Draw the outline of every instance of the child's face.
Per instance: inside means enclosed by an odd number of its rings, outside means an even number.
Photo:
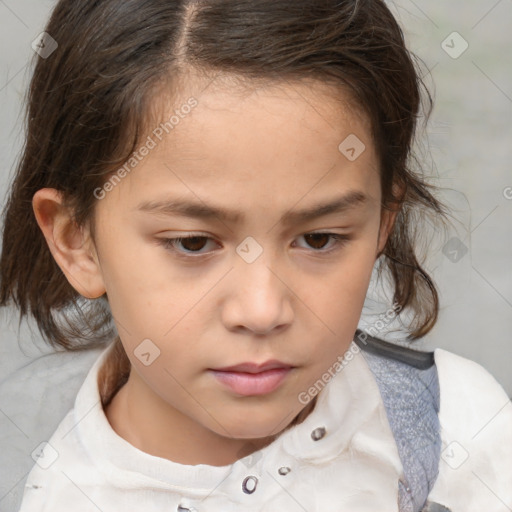
[[[325,94],[319,85],[289,85],[238,95],[231,90],[200,84],[187,90],[162,117],[165,121],[193,95],[199,103],[172,128],[161,140],[151,135],[157,146],[96,205],[97,261],[120,336],[132,366],[133,401],[139,399],[141,411],[156,410],[169,421],[162,428],[197,428],[231,438],[262,438],[283,430],[306,405],[305,394],[348,348],[358,324],[376,256],[385,244],[384,226],[379,240],[381,194],[377,160],[366,121]],[[257,394],[253,387],[233,389],[217,378],[211,370],[247,362],[260,363],[275,359],[293,367],[275,389]],[[195,211],[209,207],[240,213],[237,221],[213,215],[200,216],[144,212],[139,206],[151,202],[174,202],[193,204]],[[307,220],[292,216],[290,223],[280,223],[281,216],[316,207],[357,191],[367,198],[343,210]],[[352,162],[337,147],[351,134],[356,134],[367,148]],[[203,237],[166,248],[163,239],[191,235]],[[343,245],[326,236],[304,237],[317,230],[349,237]]]

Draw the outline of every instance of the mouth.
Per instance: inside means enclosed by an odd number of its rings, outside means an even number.
[[[277,389],[283,382],[289,373],[295,368],[291,365],[274,360],[260,364],[249,362],[227,367],[209,370],[218,381],[236,393],[243,396],[250,396],[267,394]]]
[[[277,369],[292,368],[292,366],[277,360],[270,360],[263,363],[246,362],[231,366],[211,369],[214,371],[235,372],[250,373],[252,374],[264,372],[270,370]]]

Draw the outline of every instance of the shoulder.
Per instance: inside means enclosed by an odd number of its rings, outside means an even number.
[[[50,348],[36,345],[38,356],[33,354],[31,347],[16,346],[22,356],[25,364],[14,367],[0,384],[0,395],[3,399],[3,413],[0,419],[0,449],[9,463],[4,464],[0,471],[0,479],[7,489],[12,489],[1,503],[10,510],[18,510],[23,496],[27,476],[35,465],[35,460],[43,443],[47,442],[73,407],[76,397],[91,366],[98,357],[101,350],[96,348],[82,351],[54,351]],[[37,511],[35,505],[30,510]]]
[[[439,417],[441,429],[442,447],[438,478],[429,499],[440,502],[454,511],[460,510],[466,512],[486,510],[499,511],[509,511],[512,506],[512,402],[502,387],[484,367],[473,361],[448,351],[439,348],[434,351],[434,357],[439,379],[440,393],[440,406]]]
[[[424,393],[428,387],[429,396],[437,387],[439,403],[438,413],[441,442],[441,455],[438,474],[434,486],[428,496],[430,502],[442,504],[453,512],[480,512],[485,509],[494,512],[510,512],[512,508],[512,402],[503,388],[483,366],[467,358],[439,348],[431,352],[424,352],[375,338],[359,331],[354,341],[366,354],[375,355],[373,366],[382,380],[396,384],[390,376],[386,375],[390,370],[404,372],[412,378],[411,383],[421,384],[422,374],[427,371],[437,382],[423,388]],[[420,407],[415,397],[414,402],[416,410]]]
[[[434,357],[438,375],[441,394],[439,418],[444,421],[444,427],[459,431],[471,430],[470,425],[477,430],[471,433],[475,438],[480,435],[484,436],[486,431],[490,431],[493,425],[502,424],[509,427],[509,432],[512,437],[512,403],[506,392],[489,371],[476,362],[451,352],[439,348],[434,351]],[[463,418],[467,421],[466,426],[461,425]],[[491,423],[486,425],[486,420]]]
[[[477,384],[481,385],[486,387],[481,391],[487,391],[499,396],[500,399],[509,398],[502,387],[487,369],[478,363],[472,360],[438,347],[434,352],[434,357],[440,378],[445,380],[453,387],[457,387],[465,384],[468,385],[468,380],[477,379]],[[470,384],[471,388],[475,384]],[[463,392],[463,389],[458,390]]]
[[[102,409],[97,381],[98,368],[104,359],[109,347],[100,353],[90,369],[75,399],[74,407],[67,414],[50,437],[40,443],[32,455],[35,462],[26,480],[19,512],[32,512],[52,510],[54,512],[69,510],[69,503],[73,504],[73,511],[84,512],[91,510],[91,502],[87,495],[88,491],[92,489],[100,490],[103,484],[102,461],[91,457],[90,448],[87,442],[89,438],[103,435],[104,424],[97,421]]]
[[[69,504],[74,503],[73,509],[79,512],[84,512],[88,510],[80,491],[75,485],[76,473],[94,475],[86,453],[82,450],[73,434],[76,421],[73,408],[65,417],[49,440],[41,443],[32,455],[35,463],[28,475],[22,497],[20,512],[31,512],[51,510],[57,512],[69,509]]]

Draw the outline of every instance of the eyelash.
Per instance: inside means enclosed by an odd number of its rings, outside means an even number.
[[[167,250],[175,253],[180,257],[189,259],[193,258],[197,258],[210,254],[208,253],[201,253],[195,252],[184,253],[176,249],[176,245],[186,240],[193,239],[203,239],[214,240],[210,237],[202,234],[191,235],[191,236],[171,238],[163,238],[159,239],[161,245]],[[338,250],[339,250],[345,246],[351,238],[350,236],[327,232],[312,232],[300,235],[304,237],[310,235],[323,235],[330,236],[335,241],[334,246],[327,250],[313,250],[314,253],[329,254]]]

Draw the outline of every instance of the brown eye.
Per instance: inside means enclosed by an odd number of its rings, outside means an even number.
[[[351,237],[348,235],[326,232],[316,232],[302,235],[302,238],[306,241],[308,246],[312,251],[313,253],[326,254],[342,248],[349,241]],[[333,241],[332,242],[329,248],[329,241]]]
[[[181,243],[183,248],[187,250],[192,252],[197,251],[203,248],[205,244],[206,237],[195,236],[191,237],[176,239],[177,243]]]
[[[327,233],[316,233],[312,234],[304,235],[304,237],[307,241],[309,245],[316,249],[322,249],[328,242],[331,235]]]
[[[159,239],[161,244],[163,245],[165,249],[179,253],[185,256],[188,254],[192,254],[196,253],[199,255],[204,253],[198,252],[205,247],[211,238],[205,236],[195,235],[196,236],[171,238]]]

